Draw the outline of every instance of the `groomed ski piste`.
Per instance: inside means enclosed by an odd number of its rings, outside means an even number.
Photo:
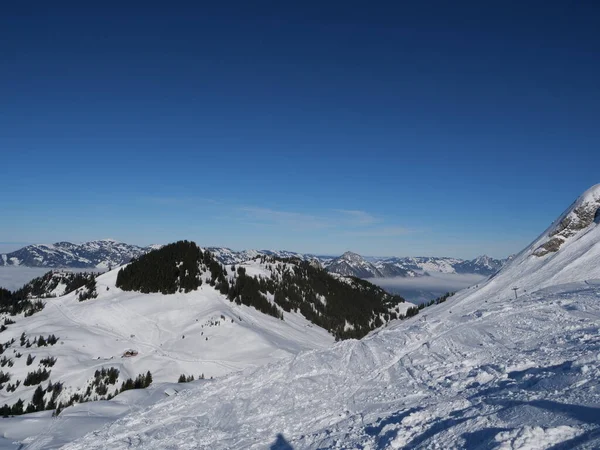
[[[133,448],[156,449],[326,449],[381,449],[385,448],[478,449],[592,449],[600,447],[600,223],[600,184],[587,191],[558,221],[486,283],[463,291],[439,305],[427,308],[414,318],[393,322],[359,341],[344,341],[326,349],[305,351],[275,363],[217,379],[194,382],[171,397],[160,396],[166,385],[131,394],[144,397],[132,411],[120,417],[110,409],[126,409],[126,393],[110,401],[83,404],[65,411],[37,436],[32,436],[22,448],[51,448],[83,434],[73,430],[86,420],[99,428],[63,447],[68,449]],[[533,254],[560,230],[564,239],[558,250],[538,257]],[[28,426],[37,419],[31,415],[2,422],[2,432]],[[583,210],[591,212],[593,220],[581,227],[578,215]]]

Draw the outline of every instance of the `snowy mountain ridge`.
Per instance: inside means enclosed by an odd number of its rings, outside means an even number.
[[[416,277],[426,275],[430,273],[442,273],[446,274],[457,273],[466,273],[479,274],[487,276],[491,275],[500,269],[504,263],[504,260],[498,260],[484,255],[471,260],[464,260],[456,258],[442,257],[416,257],[366,258],[352,252],[348,252],[343,255],[323,262],[324,266],[327,270],[349,276],[349,275],[367,279],[372,278],[405,277]]]
[[[33,244],[7,254],[0,255],[0,265],[7,266],[18,266],[60,268],[83,268],[105,269],[118,266],[128,262],[132,259],[160,246],[155,245],[147,247],[141,247],[116,241],[112,239],[103,239],[79,244],[73,244],[69,242],[60,242],[53,244]]]
[[[600,223],[584,220],[588,225],[571,227],[557,250],[539,255],[537,249],[557,235],[555,223],[485,283],[469,288],[405,321],[396,321],[362,339],[339,342],[330,348],[303,352],[275,364],[210,382],[191,383],[190,389],[162,400],[144,403],[146,408],[133,414],[113,415],[100,404],[67,412],[48,432],[41,432],[27,448],[39,448],[72,439],[74,425],[84,423],[89,414],[99,414],[98,427],[116,417],[116,421],[67,445],[66,449],[134,448],[157,449],[167,448],[246,449],[273,448],[320,449],[324,448],[531,449],[594,449],[600,446],[600,232]],[[557,223],[561,224],[566,216],[598,217],[598,207],[585,201],[585,215],[572,206]],[[600,195],[600,184],[583,195]]]
[[[282,258],[295,258],[320,264],[329,271],[348,276],[355,276],[360,278],[399,277],[412,277],[419,276],[426,272],[453,273],[471,273],[489,276],[497,271],[505,261],[483,256],[471,260],[443,257],[364,257],[352,252],[347,252],[338,257],[309,254],[280,250],[248,250],[236,251],[223,247],[206,247],[223,264],[236,264],[251,260],[260,254]],[[40,244],[30,245],[10,253],[0,255],[0,266],[18,266],[60,268],[97,269],[101,270],[127,263],[132,259],[162,246],[156,245],[144,247],[123,243],[110,239],[104,239],[78,244],[63,242],[52,244]]]
[[[236,251],[227,248],[213,247],[207,247],[222,263],[227,264],[243,262],[262,254],[280,257],[291,257],[305,260],[318,261],[324,268],[330,272],[346,276],[353,276],[366,279],[373,278],[400,277],[414,277],[421,276],[426,272],[453,273],[468,273],[479,274],[487,276],[491,275],[501,268],[505,261],[483,255],[471,260],[465,260],[447,257],[364,257],[356,253],[349,251],[338,257],[322,256],[285,251],[256,250]]]
[[[383,272],[372,263],[368,261],[358,254],[351,252],[345,252],[344,254],[327,262],[325,266],[328,271],[345,276],[355,276],[361,278],[370,278],[383,276]]]

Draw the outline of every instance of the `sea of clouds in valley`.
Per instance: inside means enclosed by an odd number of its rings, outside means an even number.
[[[403,296],[406,300],[417,304],[425,302],[438,297],[448,292],[455,292],[481,282],[488,277],[474,274],[436,273],[430,273],[430,276],[414,277],[373,278],[368,280],[390,292]]]
[[[33,279],[41,276],[51,270],[56,270],[58,269],[47,268],[16,266],[0,266],[0,287],[13,291],[21,287]],[[80,269],[59,269],[61,270],[78,272],[76,271],[84,271]]]

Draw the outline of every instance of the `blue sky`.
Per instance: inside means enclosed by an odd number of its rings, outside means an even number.
[[[478,2],[427,2],[422,6],[367,2],[307,2],[294,6],[284,2],[226,2],[219,6],[172,4],[167,8],[148,3],[136,8],[108,2],[99,7],[55,2],[13,2],[0,13],[0,141],[2,184],[0,196],[0,249],[29,242],[81,241],[109,237],[137,244],[161,243],[187,237],[203,245],[222,245],[234,248],[277,248],[330,255],[350,249],[367,255],[445,255],[469,258],[484,253],[500,257],[516,252],[543,231],[583,190],[600,181],[600,55],[599,4],[591,2],[519,2],[509,9],[503,1],[492,7]]]

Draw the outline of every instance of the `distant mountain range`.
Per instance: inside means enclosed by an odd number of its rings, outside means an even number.
[[[431,272],[442,273],[477,274],[488,276],[500,269],[506,260],[495,259],[488,256],[481,256],[471,260],[445,257],[364,257],[352,252],[347,252],[338,257],[299,253],[288,251],[266,250],[250,250],[236,251],[222,247],[206,247],[221,264],[236,264],[250,260],[261,254],[281,258],[294,258],[313,261],[333,273],[361,278],[415,277],[424,276]],[[109,239],[104,239],[78,244],[65,242],[29,245],[11,253],[0,255],[0,266],[18,266],[55,268],[106,269],[124,264],[160,246],[156,245],[144,247],[119,242]]]
[[[425,276],[430,272],[468,274],[491,275],[499,270],[506,260],[496,259],[484,255],[471,260],[446,257],[371,257],[367,258],[352,252],[347,252],[338,257],[303,254],[286,251],[253,250],[236,252],[227,248],[213,248],[207,248],[221,262],[225,264],[233,264],[242,262],[261,254],[279,257],[291,257],[306,260],[315,260],[330,272],[346,276],[353,276],[366,279],[373,278],[402,277],[412,277]]]
[[[0,255],[0,266],[15,266],[61,268],[79,268],[83,269],[92,268],[100,270],[118,266],[128,262],[134,257],[138,257],[160,246],[141,247],[116,241],[111,239],[104,239],[78,244],[67,242],[60,242],[53,244],[36,244],[27,246],[10,253]]]

